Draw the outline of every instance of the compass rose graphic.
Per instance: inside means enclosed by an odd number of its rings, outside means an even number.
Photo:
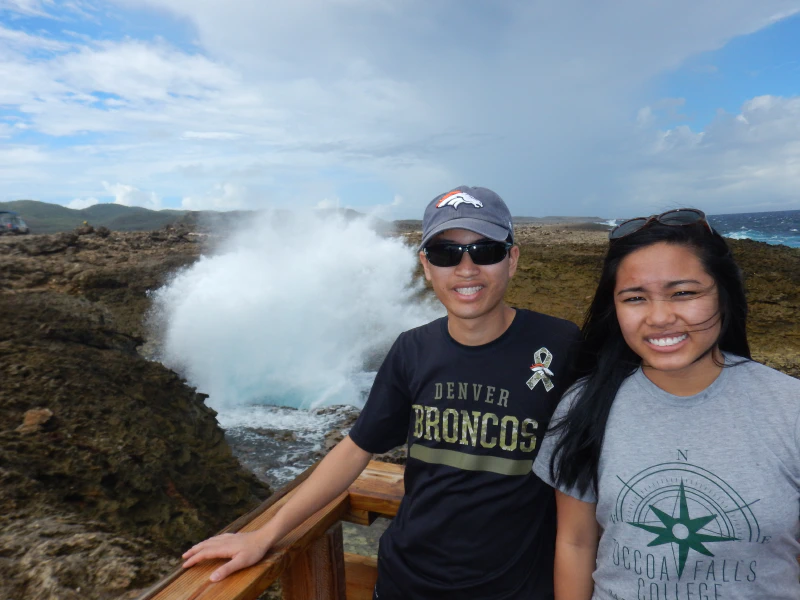
[[[709,470],[686,462],[666,462],[649,467],[627,479],[618,478],[622,485],[610,519],[615,523],[625,523],[654,535],[647,547],[668,546],[672,552],[679,578],[683,574],[690,551],[712,557],[713,544],[724,542],[757,542],[760,537],[760,527],[752,508],[759,500],[746,501],[729,483]]]
[[[662,523],[661,527],[640,523],[629,523],[634,526],[658,535],[647,545],[650,547],[665,544],[677,544],[679,551],[678,573],[681,578],[688,555],[689,548],[707,556],[715,556],[702,544],[712,542],[735,541],[739,538],[710,535],[699,532],[718,516],[714,514],[691,519],[689,513],[683,481],[681,479],[680,488],[680,509],[678,518],[671,516],[654,506],[649,507]]]

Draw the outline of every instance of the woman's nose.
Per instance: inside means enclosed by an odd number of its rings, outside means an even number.
[[[650,303],[647,318],[649,324],[656,326],[662,326],[672,323],[675,319],[673,310],[670,302],[660,299],[653,299]]]

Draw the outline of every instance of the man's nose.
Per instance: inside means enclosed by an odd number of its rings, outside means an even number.
[[[464,251],[462,254],[461,260],[456,267],[456,273],[462,275],[475,273],[479,270],[477,265],[472,261],[471,257],[467,251]]]

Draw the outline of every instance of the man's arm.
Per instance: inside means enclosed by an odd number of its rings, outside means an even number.
[[[201,561],[216,558],[230,558],[230,560],[215,571],[209,579],[219,581],[231,573],[254,564],[259,561],[276,542],[318,510],[322,508],[350,486],[367,465],[372,455],[359,447],[347,436],[331,450],[305,482],[299,486],[292,498],[280,509],[272,519],[257,531],[233,534],[225,534],[208,539],[194,546],[183,555],[185,569]]]
[[[557,531],[554,578],[556,600],[590,600],[593,592],[593,582],[592,575],[595,569],[599,535],[599,528],[595,514],[596,504],[584,502],[556,490],[557,516]]]

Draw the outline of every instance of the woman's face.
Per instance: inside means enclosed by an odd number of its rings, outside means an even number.
[[[673,378],[674,376],[705,379],[713,373],[714,379],[720,370],[714,361],[714,353],[706,352],[715,345],[720,333],[720,316],[718,291],[714,280],[705,270],[693,250],[685,246],[660,242],[635,251],[624,258],[618,269],[614,294],[616,313],[623,337],[630,348],[641,357],[646,374],[659,386],[652,375]]]

